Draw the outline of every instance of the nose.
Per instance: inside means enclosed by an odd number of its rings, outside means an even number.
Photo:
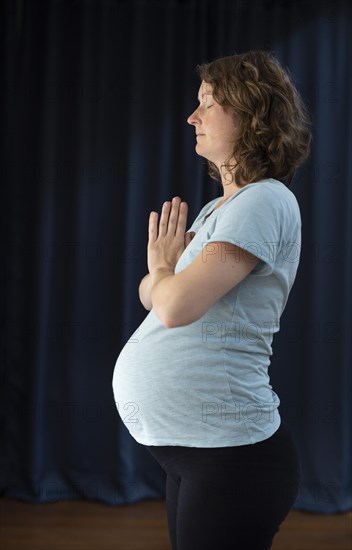
[[[199,121],[199,116],[197,112],[198,111],[198,107],[187,119],[187,121],[190,125],[194,125],[199,124],[200,120]]]

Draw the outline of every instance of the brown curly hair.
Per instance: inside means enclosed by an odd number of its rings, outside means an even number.
[[[232,156],[226,160],[224,167],[233,175],[235,170],[235,180],[239,187],[269,177],[280,180],[288,186],[291,182],[295,171],[309,156],[312,135],[310,130],[311,124],[308,112],[297,90],[289,73],[269,51],[251,51],[224,57],[198,66],[197,70],[201,79],[212,86],[214,100],[226,109],[231,108],[239,121],[238,137],[234,140]],[[213,179],[219,179],[220,173],[218,167],[208,160],[209,174]]]

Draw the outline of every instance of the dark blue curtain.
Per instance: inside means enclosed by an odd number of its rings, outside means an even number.
[[[82,497],[120,504],[164,496],[164,476],[158,465],[129,435],[116,412],[111,385],[114,364],[123,344],[139,345],[128,338],[146,315],[137,297],[138,282],[145,273],[148,211],[159,208],[162,202],[177,193],[190,204],[190,221],[204,203],[220,193],[218,186],[207,177],[205,162],[194,153],[194,133],[185,120],[195,107],[199,81],[194,69],[199,62],[252,49],[270,49],[290,70],[312,114],[314,138],[311,158],[298,172],[291,186],[302,208],[303,244],[299,273],[275,340],[271,371],[272,383],[281,398],[281,413],[290,426],[302,459],[302,487],[295,507],[305,510],[330,513],[351,509],[351,254],[352,222],[351,111],[351,9],[349,1],[146,0],[8,1],[1,2],[1,111],[4,142],[1,151],[1,316],[2,320],[0,482],[1,494],[31,501],[47,501]]]

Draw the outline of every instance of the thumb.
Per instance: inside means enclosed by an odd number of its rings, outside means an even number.
[[[195,235],[195,232],[191,231],[192,232],[185,233],[185,247],[187,247],[190,242],[191,242]]]

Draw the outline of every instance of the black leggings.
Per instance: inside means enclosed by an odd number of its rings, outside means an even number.
[[[299,462],[296,449],[291,436],[285,425],[282,424],[273,436],[261,442],[251,445],[217,448],[203,448],[172,446],[145,446],[167,473],[166,484],[166,497],[169,534],[173,550],[267,550],[271,548],[273,538],[292,506],[298,494],[299,482]]]

